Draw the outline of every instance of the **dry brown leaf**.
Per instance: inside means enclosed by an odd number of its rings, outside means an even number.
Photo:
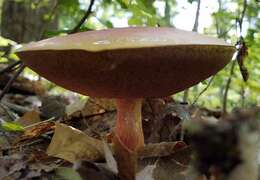
[[[39,112],[35,111],[32,111],[25,113],[22,117],[17,120],[17,124],[18,123],[24,127],[40,122],[41,122],[41,120]]]
[[[155,166],[155,167],[152,172],[151,170],[152,176],[149,177],[151,177],[155,180],[185,180],[189,179],[186,172],[187,170],[188,165],[190,161],[191,152],[191,148],[189,147],[185,147],[187,148],[183,148],[177,152],[174,153],[168,156],[162,157],[156,157],[146,158],[139,160],[139,168],[140,172],[144,170],[145,168],[149,168],[149,166]],[[148,174],[150,173],[145,173],[148,178]]]
[[[50,144],[47,150],[48,155],[64,159],[68,161],[73,163],[79,160],[85,159],[91,161],[95,161],[103,158],[104,156],[103,149],[103,145],[102,141],[93,138],[87,135],[81,131],[70,126],[60,123],[56,123],[56,126],[54,135]]]
[[[103,113],[106,111],[114,111],[116,108],[114,100],[110,99],[102,98],[90,98],[83,109],[82,110],[82,114],[84,117],[89,116],[94,114],[98,114]]]
[[[53,127],[55,126],[53,122],[45,122],[43,123],[36,125],[38,126],[33,126],[33,127],[26,130],[25,131],[23,135],[17,138],[19,139],[16,140],[16,144],[17,143],[28,140],[38,137],[43,134],[55,128]]]

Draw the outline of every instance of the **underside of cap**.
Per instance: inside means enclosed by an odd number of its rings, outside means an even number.
[[[172,46],[150,47],[122,49],[118,49],[95,52],[91,52],[83,50],[44,50],[22,51],[18,52],[19,57],[32,69],[44,77],[65,88],[82,94],[97,97],[121,98],[156,97],[162,97],[170,95],[183,90],[203,80],[216,73],[226,65],[232,57],[234,50],[233,46],[209,45],[177,45]]]

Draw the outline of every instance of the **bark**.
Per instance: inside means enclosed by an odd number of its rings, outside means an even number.
[[[53,19],[47,18],[55,7],[58,1],[54,0],[45,1],[41,0],[26,0],[22,1],[10,0],[5,0],[2,5],[1,34],[3,37],[8,38],[19,43],[24,43],[41,39],[43,37],[42,35],[45,30],[57,29],[58,23],[56,15]]]
[[[199,18],[200,10],[201,0],[197,0],[197,7],[195,19],[194,24],[192,31],[197,32],[198,30],[199,22]],[[183,98],[183,102],[187,102],[188,101],[189,89],[187,89],[184,91]]]

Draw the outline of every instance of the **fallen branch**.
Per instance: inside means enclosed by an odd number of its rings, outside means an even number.
[[[14,76],[10,79],[4,88],[0,95],[0,102],[4,96],[8,91],[12,85],[13,83],[21,73],[24,69],[25,67],[26,66],[22,63],[21,62],[19,69],[15,72]]]
[[[21,64],[21,61],[17,61],[15,62],[10,64],[5,68],[0,70],[0,75],[1,75],[8,72],[12,71],[15,66],[16,68],[16,66]]]

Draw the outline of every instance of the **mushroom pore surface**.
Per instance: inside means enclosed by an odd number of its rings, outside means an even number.
[[[85,32],[71,35],[56,37],[26,45],[16,51],[18,56],[32,69],[44,77],[59,85],[76,92],[86,95],[98,97],[121,98],[163,97],[176,93],[196,84],[214,74],[225,66],[232,57],[235,48],[221,40],[190,32],[179,30],[172,28],[148,28],[140,27],[138,28],[124,28]]]

